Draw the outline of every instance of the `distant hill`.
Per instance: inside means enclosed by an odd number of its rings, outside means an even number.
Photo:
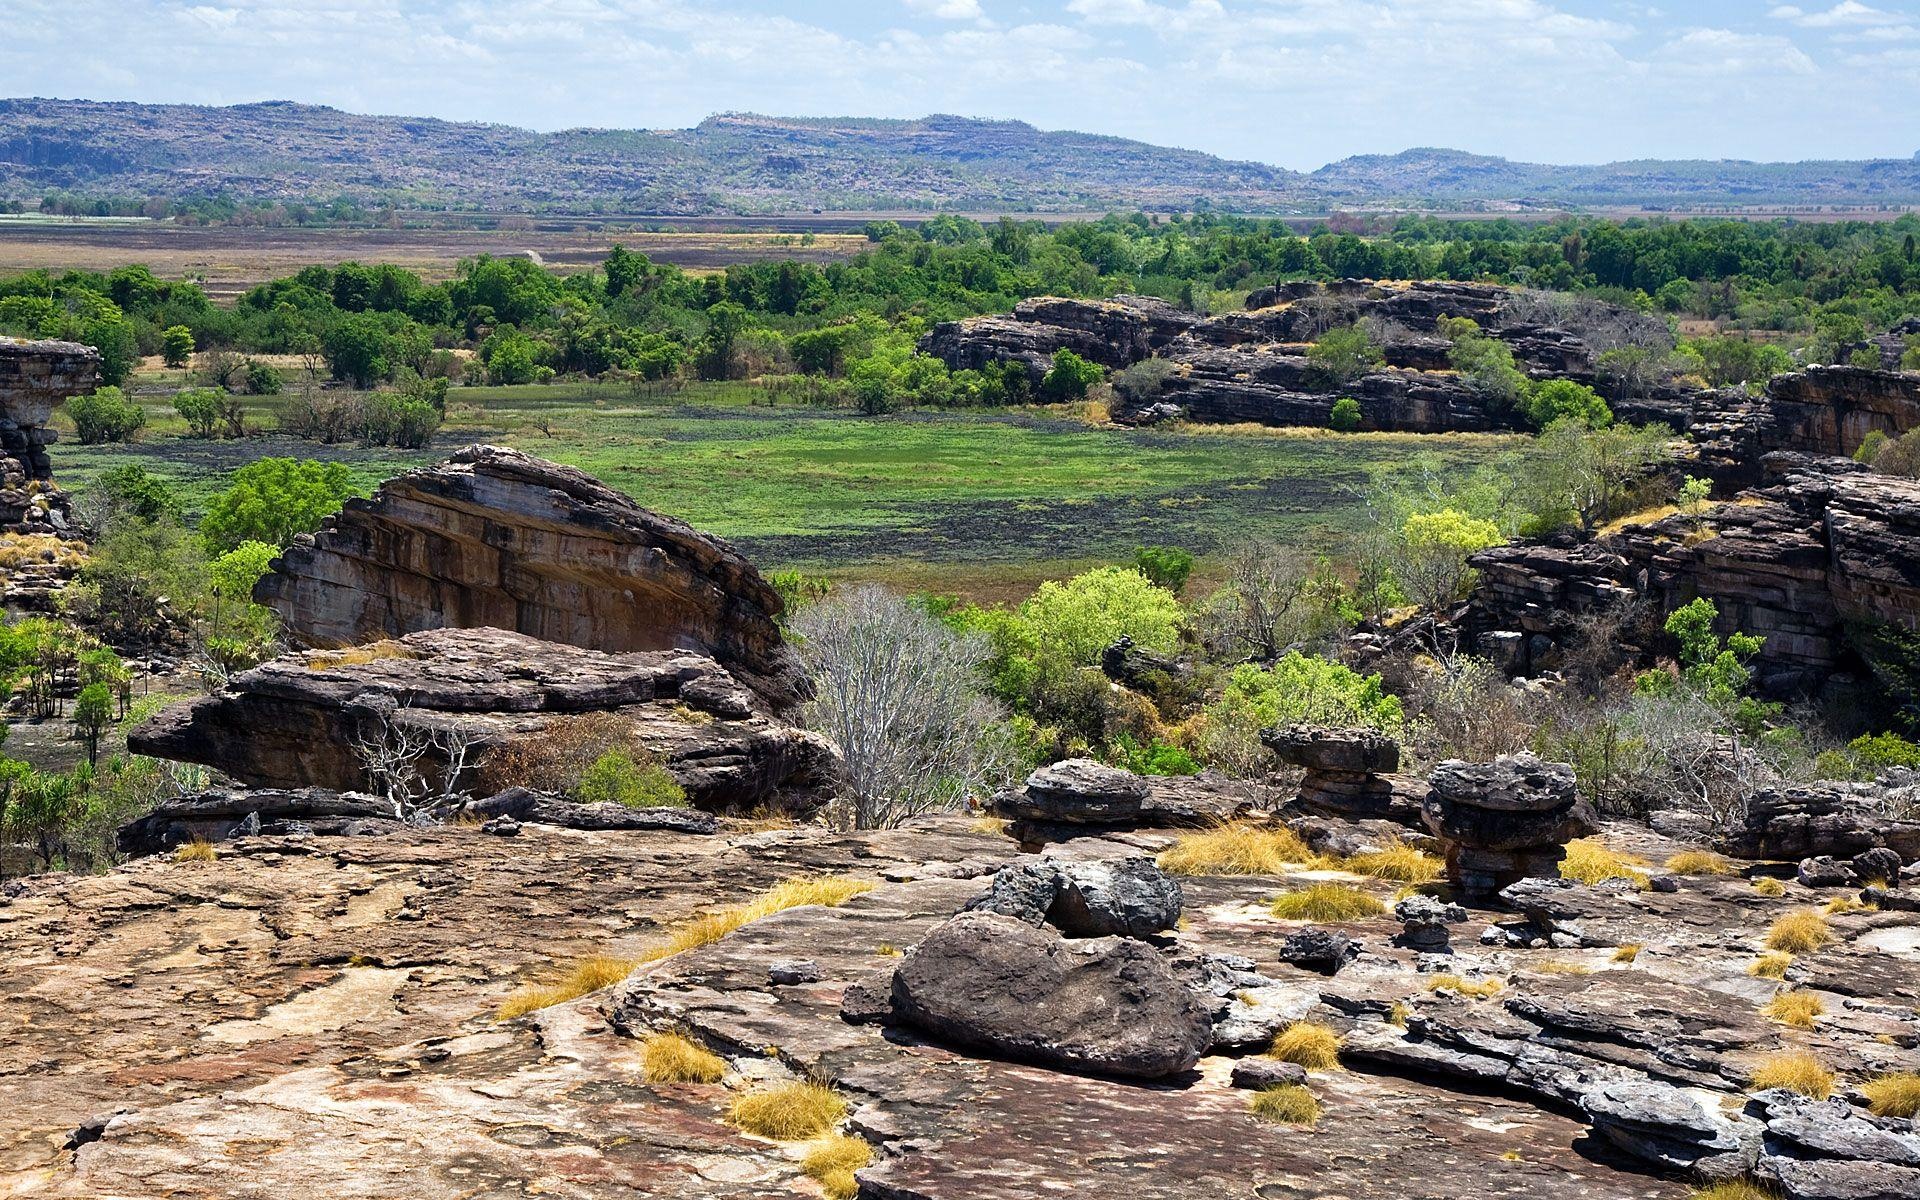
[[[797,119],[725,113],[684,131],[574,129],[545,134],[502,125],[355,114],[287,102],[211,107],[40,99],[0,100],[0,199],[34,202],[50,191],[104,198],[230,196],[239,200],[323,201],[339,195],[412,207],[581,213],[727,214],[934,209],[1072,211],[1138,208],[1180,212],[1204,203],[1235,212],[1311,213],[1381,204],[1468,206],[1483,203],[1680,206],[1727,204],[1842,205],[1920,203],[1920,159],[1774,164],[1692,161],[1548,167],[1436,148],[1350,158],[1308,174],[1113,137],[1039,130],[1022,122],[932,116],[919,120]]]

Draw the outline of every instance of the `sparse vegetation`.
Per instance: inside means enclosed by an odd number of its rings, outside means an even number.
[[[1242,821],[1180,836],[1174,846],[1160,853],[1158,866],[1171,873],[1185,875],[1280,875],[1290,868],[1310,861],[1316,856],[1296,833],[1283,826],[1266,826],[1250,821]]]
[[[1835,935],[1831,927],[1819,912],[1809,908],[1803,908],[1786,913],[1774,922],[1766,935],[1765,944],[1769,949],[1794,954],[1804,954],[1820,949],[1834,940]]]
[[[717,1083],[725,1076],[727,1069],[726,1061],[683,1035],[671,1032],[655,1032],[643,1039],[640,1046],[642,1067],[648,1081],[654,1083]]]
[[[1761,1011],[1771,1019],[1793,1028],[1810,1029],[1814,1027],[1817,1018],[1825,1014],[1825,1005],[1816,994],[1805,992],[1783,992],[1774,997]]]
[[[1386,905],[1376,898],[1354,887],[1333,883],[1315,883],[1306,888],[1282,894],[1271,901],[1269,907],[1272,914],[1280,919],[1329,922],[1358,920],[1386,913]]]
[[[1264,1121],[1291,1125],[1312,1126],[1318,1122],[1321,1112],[1319,1102],[1306,1087],[1294,1084],[1283,1084],[1257,1090],[1250,1099],[1251,1109],[1255,1116]]]
[[[219,856],[217,847],[211,842],[203,838],[196,838],[176,848],[175,858],[179,862],[209,862],[217,860]]]
[[[835,1133],[823,1137],[808,1149],[802,1160],[802,1172],[819,1183],[828,1200],[852,1200],[859,1191],[855,1172],[869,1164],[873,1157],[873,1149],[863,1138]]]
[[[1714,876],[1730,874],[1733,866],[1723,857],[1710,851],[1700,850],[1687,850],[1672,855],[1665,862],[1665,869],[1671,873],[1683,875]]]
[[[1404,843],[1396,842],[1377,851],[1361,853],[1345,859],[1341,865],[1348,871],[1381,879],[1416,885],[1429,883],[1440,878],[1444,871],[1444,864],[1438,859]]]
[[[1646,865],[1643,859],[1612,851],[1596,839],[1584,838],[1567,843],[1566,855],[1559,868],[1561,877],[1592,886],[1613,879],[1629,880],[1643,886],[1647,877],[1642,868]]]
[[[1913,1118],[1920,1115],[1920,1072],[1902,1072],[1878,1076],[1861,1084],[1860,1089],[1868,1101],[1870,1111],[1878,1116],[1894,1118]]]
[[[1776,1052],[1767,1056],[1754,1068],[1749,1081],[1749,1089],[1755,1091],[1781,1087],[1823,1101],[1831,1094],[1836,1076],[1809,1052],[1798,1050]]]
[[[728,1122],[745,1132],[777,1141],[788,1142],[804,1141],[825,1134],[846,1117],[847,1108],[844,1099],[829,1087],[812,1081],[792,1081],[768,1085],[735,1098],[729,1110]]]
[[[1794,956],[1790,953],[1777,950],[1768,950],[1759,955],[1747,966],[1747,974],[1760,978],[1783,979],[1787,970],[1793,964]]]
[[[1340,1035],[1329,1026],[1309,1021],[1296,1021],[1276,1035],[1266,1055],[1283,1062],[1295,1063],[1310,1070],[1331,1070],[1339,1067]]]
[[[1768,876],[1763,876],[1755,879],[1752,886],[1754,891],[1763,896],[1776,898],[1786,895],[1786,885],[1779,879]]]
[[[1632,963],[1636,961],[1642,949],[1642,945],[1629,943],[1618,946],[1611,956],[1611,961],[1618,963]]]
[[[496,1014],[498,1020],[508,1020],[579,998],[621,981],[639,964],[633,960],[607,955],[595,955],[577,961],[563,974],[552,983],[528,985],[516,992],[502,1003]]]
[[[787,880],[747,903],[695,918],[677,927],[665,941],[642,953],[639,962],[651,962],[714,942],[753,921],[795,907],[806,905],[838,906],[876,886],[870,881],[841,877],[809,877]]]
[[[1447,973],[1429,976],[1424,984],[1428,991],[1448,990],[1471,999],[1484,999],[1502,992],[1505,986],[1502,980],[1490,977],[1472,981],[1456,974]]]

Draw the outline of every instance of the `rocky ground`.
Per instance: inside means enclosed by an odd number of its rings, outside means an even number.
[[[1745,874],[1675,878],[1654,888],[1535,884],[1525,912],[1440,909],[1447,947],[1415,950],[1392,913],[1318,925],[1273,917],[1265,902],[1310,882],[1340,878],[1391,905],[1399,885],[1305,864],[1283,875],[1182,877],[1185,920],[1153,942],[1170,963],[1232,953],[1264,979],[1235,998],[1250,1044],[1228,1053],[1215,1037],[1193,1069],[1135,1082],[960,1048],[888,1013],[888,983],[905,952],[991,889],[996,868],[1033,860],[988,826],[948,817],[899,831],[851,835],[733,823],[718,834],[572,831],[528,823],[510,838],[459,825],[362,837],[240,838],[211,861],[141,860],[105,877],[33,879],[0,904],[7,1040],[0,1052],[0,1194],[88,1197],[778,1196],[819,1194],[798,1168],[799,1148],[742,1134],[725,1121],[731,1099],[770,1080],[803,1075],[831,1082],[853,1106],[848,1128],[879,1148],[860,1180],[863,1197],[1024,1197],[1058,1189],[1136,1197],[1457,1196],[1462,1178],[1497,1196],[1680,1197],[1713,1139],[1735,1130],[1751,1072],[1777,1050],[1804,1047],[1838,1073],[1837,1096],[1876,1074],[1920,1066],[1920,914],[1861,911],[1830,916],[1836,942],[1797,959],[1785,983],[1748,974],[1774,917],[1854,892],[1788,883],[1766,897]],[[684,918],[743,901],[790,877],[849,875],[878,885],[838,907],[795,907],[641,968],[619,986],[506,1022],[495,1011],[518,987],[584,955],[639,956]],[[1277,1027],[1306,1016],[1342,1033],[1344,1067],[1309,1076],[1323,1111],[1313,1128],[1259,1122],[1233,1081]],[[665,1027],[682,1031],[728,1060],[719,1083],[649,1084],[634,1037]],[[1050,861],[1102,860],[1160,850],[1175,832],[1091,833],[1047,848]],[[1663,1164],[1631,1151],[1634,1111],[1691,1102]],[[1351,938],[1359,950],[1333,974],[1293,962],[1305,929]],[[1825,1012],[1808,1031],[1783,1026],[1760,1009],[1788,987],[1822,998]],[[1850,1191],[1802,1187],[1796,1195],[1892,1196],[1920,1175],[1895,1163]],[[1655,863],[1679,846],[1632,826],[1606,839]],[[1583,1097],[1608,1084],[1629,1085],[1627,1117],[1582,1109]],[[1431,986],[1441,973],[1505,984],[1487,999]],[[1366,836],[1316,818],[1317,835]]]

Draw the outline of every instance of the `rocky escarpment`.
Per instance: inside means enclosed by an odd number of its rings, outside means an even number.
[[[57,435],[48,425],[52,412],[63,400],[92,392],[99,380],[101,356],[93,347],[58,341],[21,342],[0,337],[0,531],[61,534],[69,528],[70,506],[65,494],[54,486],[50,462],[45,448]]]
[[[1722,633],[1736,630],[1766,637],[1759,660],[1762,685],[1781,693],[1817,686],[1847,658],[1849,629],[1890,625],[1910,632],[1920,627],[1920,483],[1865,471],[1849,461],[1777,456],[1770,463],[1783,477],[1772,486],[1751,490],[1694,516],[1681,514],[1620,530],[1595,542],[1549,546],[1530,543],[1501,547],[1474,557],[1481,578],[1467,615],[1466,627],[1481,649],[1515,673],[1530,674],[1554,668],[1583,615],[1644,596],[1660,616],[1700,596],[1717,604]]]
[[[471,446],[439,465],[388,480],[370,499],[351,501],[315,534],[297,539],[256,587],[256,599],[278,612],[291,639],[313,647],[347,646],[437,628],[501,628],[554,642],[610,652],[685,650],[710,656],[778,713],[803,700],[808,688],[803,671],[775,622],[782,602],[756,569],[727,543],[646,508],[579,471],[499,447]]]
[[[549,738],[559,723],[587,714],[610,714],[624,721],[636,748],[661,762],[697,805],[720,810],[807,800],[832,784],[836,756],[827,744],[768,715],[756,696],[711,658],[685,651],[600,652],[539,640],[499,629],[424,631],[356,650],[296,652],[235,676],[220,692],[165,708],[128,738],[132,752],[211,766],[253,787],[288,789],[316,787],[346,792],[372,788],[366,745],[420,746],[414,764],[428,793],[472,792],[483,783],[488,754]]]

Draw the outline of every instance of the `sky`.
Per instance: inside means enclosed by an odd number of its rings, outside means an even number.
[[[494,121],[532,128],[689,126],[717,111],[753,111],[777,115],[914,117],[936,112],[1024,120],[1040,127],[1118,135],[1307,170],[1350,155],[1437,145],[1531,161],[1585,163],[1635,158],[1904,158],[1920,152],[1920,0],[1815,0],[1803,6],[1714,0],[1649,4],[1596,0],[544,0],[204,0],[0,0],[0,94],[210,104],[288,99],[365,112]]]

